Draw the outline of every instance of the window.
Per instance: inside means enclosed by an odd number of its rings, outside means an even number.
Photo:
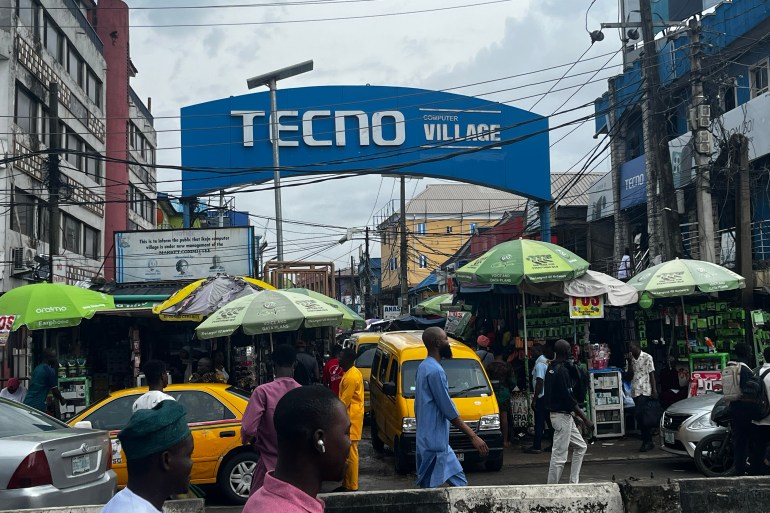
[[[398,259],[395,257],[391,257],[389,260],[389,270],[393,271],[394,270],[398,269]]]
[[[217,399],[207,393],[198,391],[172,392],[166,392],[176,399],[179,403],[185,407],[187,414],[187,420],[189,424],[204,422],[208,422],[235,419],[235,415]]]
[[[68,46],[67,65],[67,71],[74,80],[83,88],[83,60],[71,44]]]
[[[92,70],[88,69],[86,76],[86,91],[87,95],[97,106],[101,107],[102,89],[102,83],[95,74]]]
[[[417,234],[420,235],[425,235],[426,233],[426,224],[424,223],[419,223],[417,226]]]
[[[48,203],[38,199],[38,205],[37,209],[38,215],[38,238],[45,241],[49,241],[49,223],[50,219],[49,216]]]
[[[101,183],[101,175],[102,177],[101,168],[102,164],[101,159],[101,155],[88,145],[84,144],[86,155],[83,156],[85,167],[85,174],[91,178],[97,183]]]
[[[38,100],[24,89],[17,85],[16,90],[16,105],[14,123],[24,132],[31,135],[37,133]]]
[[[722,89],[721,89],[720,93],[723,111],[728,112],[732,110],[737,107],[736,92],[736,88],[733,84]]]
[[[45,28],[44,41],[45,47],[54,59],[60,63],[64,61],[64,39],[62,33],[50,17],[46,16],[45,19]]]
[[[131,183],[129,186],[129,204],[131,209],[138,215],[149,222],[153,221],[155,210],[155,202],[148,197],[138,188]]]
[[[96,260],[99,254],[100,236],[100,232],[97,230],[90,227],[91,226],[84,225],[84,244],[83,255]]]
[[[66,134],[64,140],[65,144],[63,148],[67,150],[64,156],[65,160],[77,169],[82,170],[83,162],[84,142],[75,132],[70,129],[66,129]]]
[[[36,204],[35,197],[19,189],[15,189],[12,204],[12,208],[11,229],[19,233],[32,237],[34,237],[35,223],[35,216]]]
[[[105,404],[86,416],[83,420],[91,422],[93,428],[98,429],[112,431],[121,430],[128,422],[132,414],[132,407],[134,402],[139,398],[141,394],[134,394],[120,397]]]
[[[483,397],[491,393],[488,381],[479,362],[475,360],[464,358],[455,358],[440,361],[446,373],[450,397]],[[413,360],[405,362],[402,370],[403,374],[402,381],[402,396],[409,398],[414,397],[416,389],[416,374],[420,361]]]
[[[428,266],[428,260],[426,256],[424,255],[419,255],[418,258],[418,267],[422,269],[427,268]]]
[[[453,227],[451,226],[447,226],[446,229],[446,233],[448,234],[452,234],[453,232]]]
[[[391,366],[391,368],[389,374],[388,381],[397,384],[398,380],[398,371],[399,367],[397,362],[395,360]]]
[[[81,245],[81,223],[73,217],[66,214],[62,214],[62,226],[63,236],[62,247],[66,250],[71,252],[80,254],[82,252]]]
[[[474,234],[476,233],[477,229],[477,223],[470,223],[469,228],[469,234],[473,235]]]
[[[383,353],[381,363],[378,372],[378,378],[380,383],[384,383],[387,375],[387,369],[390,362],[390,358],[391,358],[389,353]]]
[[[376,353],[374,345],[363,346],[363,351],[359,353],[358,357],[355,361],[355,366],[360,369],[365,368],[371,368],[372,366],[375,354]]]
[[[8,406],[3,408],[3,413],[0,417],[0,439],[10,437],[23,436],[27,437],[36,433],[57,430],[69,430],[67,425],[39,411],[9,404]]]
[[[33,0],[18,0],[17,14],[19,21],[28,27],[34,29],[36,25],[38,6]]]
[[[751,94],[751,98],[753,98],[761,95],[768,91],[768,60],[766,59],[749,68]]]
[[[370,376],[376,379],[378,370],[382,359],[383,353],[378,349],[372,352],[376,353],[375,354],[371,366],[371,372]]]

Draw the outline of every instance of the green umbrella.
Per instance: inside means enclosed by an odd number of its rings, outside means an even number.
[[[287,291],[302,294],[318,300],[338,310],[343,314],[342,321],[340,325],[343,329],[367,329],[366,321],[345,304],[335,299],[315,291],[305,288],[290,288],[285,290]]]
[[[0,296],[0,314],[16,316],[12,331],[24,326],[31,330],[78,326],[83,319],[90,319],[98,310],[106,310],[116,308],[112,296],[82,288],[60,283],[51,284],[44,282],[14,288]]]
[[[414,307],[417,312],[443,316],[446,316],[446,311],[441,311],[441,304],[451,304],[453,299],[453,294],[440,294],[431,297],[419,303]]]
[[[523,280],[532,283],[564,281],[583,275],[589,267],[589,263],[573,253],[557,245],[536,240],[518,239],[499,244],[469,263],[457,270],[456,276],[459,282],[476,282],[486,284],[519,285]]]
[[[341,312],[316,299],[303,295],[283,290],[265,290],[239,298],[229,303],[212,314],[195,329],[199,339],[207,339],[228,336],[241,327],[246,335],[254,335],[277,332],[295,331],[303,327],[310,328],[340,325],[343,316]]]
[[[628,283],[641,292],[645,292],[655,298],[676,297],[690,295],[698,291],[707,293],[744,288],[746,280],[741,276],[719,265],[700,260],[674,259],[649,268],[633,277]]]

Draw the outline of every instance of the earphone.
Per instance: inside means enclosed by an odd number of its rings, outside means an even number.
[[[321,453],[325,453],[326,452],[325,445],[323,440],[318,440],[317,442],[317,446],[318,446]]]

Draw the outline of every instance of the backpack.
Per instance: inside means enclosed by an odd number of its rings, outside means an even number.
[[[722,369],[721,373],[722,389],[723,397],[728,401],[739,399],[742,394],[740,379],[740,375],[742,366],[745,365],[738,362],[731,361]]]
[[[584,367],[568,362],[565,365],[570,374],[573,397],[581,406],[586,403],[586,396],[590,387],[590,376]]]
[[[294,370],[294,380],[301,385],[310,385],[312,382],[312,378],[307,368],[301,360],[296,360]]]
[[[751,420],[758,421],[763,419],[770,415],[770,400],[767,393],[767,388],[764,381],[765,377],[770,373],[770,368],[760,374],[758,369],[752,373],[751,377],[746,379],[741,385],[742,394],[741,399],[746,405],[746,410]]]

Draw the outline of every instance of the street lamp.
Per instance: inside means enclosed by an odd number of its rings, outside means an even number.
[[[277,251],[277,261],[283,261],[282,215],[280,183],[280,171],[278,131],[276,85],[278,80],[289,78],[313,70],[313,59],[287,67],[254,77],[247,80],[247,88],[252,89],[265,85],[270,89],[271,114],[270,116],[272,151],[274,174],[274,186],[276,221]]]

